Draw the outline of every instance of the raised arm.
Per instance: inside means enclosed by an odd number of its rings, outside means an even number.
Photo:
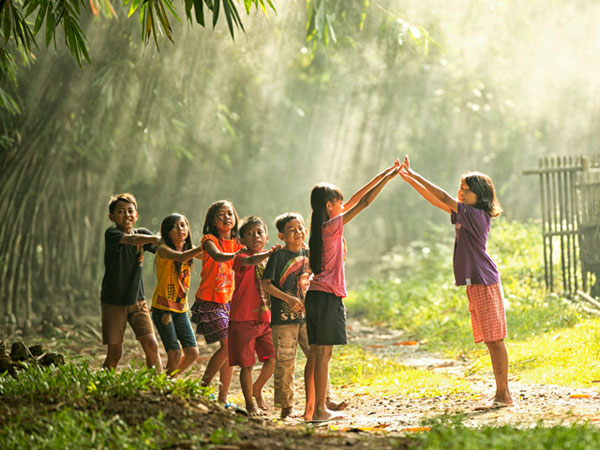
[[[458,201],[444,190],[431,182],[410,168],[410,163],[407,154],[401,167],[400,172],[401,177],[406,181],[430,203],[448,213],[453,211],[457,211],[457,207]]]
[[[365,193],[358,199],[357,203],[342,213],[343,221],[344,225],[354,218],[357,214],[367,207],[376,197],[388,181],[397,176],[400,168],[401,167],[395,164],[387,169],[382,177]]]
[[[298,313],[304,312],[304,306],[301,300],[297,297],[287,293],[281,290],[274,285],[270,279],[261,279],[261,285],[264,291],[273,296],[283,301],[288,304],[293,312]]]
[[[226,262],[231,260],[235,257],[238,252],[228,253],[221,252],[211,240],[206,240],[203,245],[203,250],[213,259],[217,262]]]
[[[198,246],[184,251],[178,251],[173,249],[165,244],[163,244],[158,247],[157,251],[160,256],[164,258],[173,260],[179,262],[186,262],[201,254],[202,252],[202,247]]]
[[[387,173],[391,170],[395,168],[400,166],[400,162],[397,158],[393,165],[387,168],[378,174],[368,183],[357,191],[352,196],[344,205],[344,210],[348,210],[358,203],[363,196],[379,182],[380,182]]]

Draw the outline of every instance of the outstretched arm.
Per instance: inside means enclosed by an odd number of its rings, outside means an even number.
[[[344,225],[354,218],[357,214],[367,207],[376,197],[388,181],[398,175],[400,168],[398,159],[395,164],[386,170],[382,177],[380,177],[381,173],[375,178],[381,178],[375,182],[373,186],[360,197],[357,202],[347,210],[342,213],[343,221]]]
[[[277,244],[267,251],[260,252],[244,258],[241,263],[242,266],[257,265],[266,259],[277,249],[281,248],[281,244]]]
[[[154,235],[140,234],[136,234],[132,233],[130,234],[124,234],[121,238],[119,242],[121,244],[125,244],[137,246],[142,246],[148,244],[152,244],[158,246],[161,240],[160,236]]]
[[[445,191],[411,169],[408,157],[408,155],[406,155],[401,167],[400,172],[401,177],[406,181],[430,203],[448,213],[453,211],[457,211],[457,200]]]
[[[163,244],[158,247],[157,251],[160,256],[164,258],[173,260],[179,262],[186,262],[196,257],[202,253],[202,247],[200,246],[190,249],[183,251],[178,251],[171,248],[167,245]]]
[[[387,173],[394,168],[399,167],[401,162],[397,159],[391,167],[387,168],[378,174],[368,183],[357,191],[352,196],[344,205],[344,210],[349,210],[358,203],[363,196],[379,182],[380,182]]]
[[[228,253],[221,252],[216,246],[214,242],[210,240],[206,240],[203,245],[203,250],[213,259],[217,262],[226,262],[231,260],[235,257],[238,252]]]

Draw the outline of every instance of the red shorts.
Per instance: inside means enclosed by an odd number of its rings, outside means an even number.
[[[474,339],[476,343],[483,342],[492,342],[502,340],[506,337],[506,320],[502,288],[500,282],[492,285],[484,285],[480,284],[470,285],[466,287]]]
[[[243,368],[250,367],[255,364],[255,352],[261,362],[263,362],[270,358],[275,358],[275,353],[272,338],[272,332],[269,322],[249,321],[230,321],[229,326],[228,351],[230,366],[239,366]]]

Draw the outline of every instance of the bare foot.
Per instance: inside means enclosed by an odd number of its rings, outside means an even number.
[[[247,412],[250,417],[258,417],[263,416],[266,414],[262,410],[253,405],[252,407],[248,407],[246,408]]]
[[[255,398],[257,406],[261,409],[265,411],[269,408],[265,401],[262,395],[262,390],[253,390],[253,397]]]
[[[341,411],[345,410],[348,406],[348,404],[346,401],[342,401],[338,403],[333,402],[330,398],[326,398],[326,408],[332,411]]]
[[[280,414],[281,419],[284,419],[290,416],[292,413],[293,408],[291,407],[285,407],[281,409],[281,416]]]

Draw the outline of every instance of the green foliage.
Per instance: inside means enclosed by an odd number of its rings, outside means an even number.
[[[26,370],[19,372],[18,379],[7,376],[0,376],[0,396],[26,398],[31,401],[35,400],[53,402],[66,402],[70,404],[78,404],[83,400],[101,405],[112,399],[128,399],[137,398],[141,393],[148,392],[168,393],[183,398],[201,397],[208,394],[208,388],[202,387],[199,381],[191,378],[182,378],[172,379],[163,374],[159,375],[153,370],[145,368],[122,370],[123,371],[105,370],[92,371],[87,364],[77,365],[69,363],[61,366],[42,367],[35,365],[29,366]]]
[[[107,448],[134,449],[156,449],[163,448],[161,443],[167,439],[165,427],[161,417],[150,417],[138,425],[130,426],[118,414],[107,420],[102,410],[94,411],[74,409],[69,407],[64,407],[59,410],[40,417],[39,412],[25,409],[0,430],[0,447],[5,448],[55,449],[64,448],[90,449]]]
[[[450,236],[440,239],[442,232],[438,227],[430,224],[422,241],[415,241],[407,248],[399,248],[383,257],[379,272],[388,280],[384,282],[371,280],[361,286],[350,294],[347,303],[350,310],[373,321],[406,331],[409,336],[417,339],[432,349],[459,353],[467,349],[474,349],[465,288],[453,286],[452,255],[453,244]],[[574,325],[581,319],[580,311],[572,303],[558,296],[546,293],[543,278],[543,266],[540,260],[542,240],[540,226],[534,223],[511,222],[503,219],[494,219],[488,249],[500,272],[507,305],[508,339],[515,340],[522,339],[544,332]]]
[[[485,426],[473,429],[464,425],[462,416],[445,416],[435,420],[426,422],[431,427],[429,431],[417,434],[415,438],[417,448],[437,449],[478,450],[483,448],[493,450],[520,450],[524,448],[534,450],[559,449],[578,449],[585,450],[596,447],[600,436],[600,430],[588,424],[581,424],[569,426],[556,426],[548,427],[541,423],[532,428],[521,429],[506,425],[500,426]]]

